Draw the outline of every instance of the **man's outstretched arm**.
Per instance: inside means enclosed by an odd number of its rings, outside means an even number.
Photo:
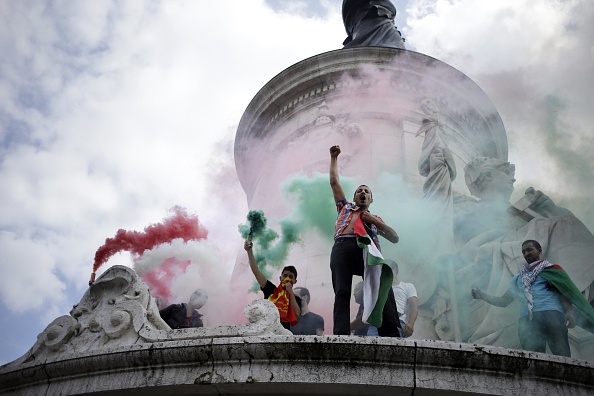
[[[345,194],[339,180],[339,174],[337,160],[338,156],[340,153],[340,147],[338,145],[330,147],[330,155],[331,159],[330,166],[330,184],[332,189],[335,203],[345,198]]]
[[[473,287],[471,290],[472,297],[476,299],[481,299],[488,303],[488,304],[500,307],[506,307],[513,302],[514,298],[513,294],[508,289],[503,295],[498,297],[487,294],[482,292],[479,288]]]
[[[267,283],[267,279],[264,275],[259,269],[255,258],[252,249],[253,243],[247,240],[244,243],[244,249],[246,250],[248,257],[250,268],[256,279],[262,289]]]

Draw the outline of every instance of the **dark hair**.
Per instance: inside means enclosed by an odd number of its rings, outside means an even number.
[[[299,287],[294,289],[295,290],[299,290],[299,294],[300,294],[302,299],[306,299],[307,304],[309,304],[311,297],[310,298],[310,293],[308,289],[304,287]]]
[[[542,250],[542,248],[538,241],[532,240],[527,240],[523,242],[522,245],[523,246],[529,243],[532,243],[534,247],[535,247],[540,250]]]
[[[389,259],[386,259],[385,262],[385,264],[389,265],[392,270],[396,273],[400,272],[399,271],[399,268],[397,263],[393,260]]]
[[[370,187],[366,185],[362,184],[358,186],[357,189],[362,186],[364,186],[368,188],[369,189],[371,198],[373,198],[373,195]],[[357,190],[355,190],[353,197],[354,198],[356,196]]]
[[[286,266],[282,269],[281,273],[282,275],[282,272],[287,271],[292,272],[295,277],[296,280],[297,278],[297,271],[295,267],[291,265],[287,266]]]

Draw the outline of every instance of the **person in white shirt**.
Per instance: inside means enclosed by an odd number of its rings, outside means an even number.
[[[397,308],[402,332],[401,337],[409,337],[413,334],[415,321],[416,321],[418,313],[418,298],[415,286],[411,283],[403,282],[400,280],[398,275],[399,271],[398,264],[393,260],[386,260],[386,263],[392,268],[394,275],[393,286],[392,286],[397,304]]]
[[[385,262],[392,268],[394,275],[393,284],[392,288],[395,296],[400,323],[400,337],[404,338],[409,337],[413,334],[415,321],[416,321],[418,313],[418,298],[416,288],[412,283],[403,282],[398,278],[399,271],[398,264],[393,260],[386,260]],[[370,326],[367,333],[368,336],[378,336],[375,326]]]

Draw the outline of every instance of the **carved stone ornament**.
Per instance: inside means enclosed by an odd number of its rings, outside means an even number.
[[[181,329],[172,329],[162,320],[148,287],[133,270],[124,266],[113,266],[91,285],[78,304],[74,306],[69,315],[64,315],[52,321],[38,337],[34,346],[24,355],[9,365],[15,365],[63,358],[66,354],[73,355],[104,352],[137,344],[180,340],[225,337],[288,335],[293,334],[281,325],[278,311],[272,302],[263,299],[255,300],[246,306],[244,313],[250,324]]]

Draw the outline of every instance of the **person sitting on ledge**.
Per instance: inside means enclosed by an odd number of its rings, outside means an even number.
[[[172,304],[165,308],[159,311],[161,317],[172,329],[200,327],[203,327],[202,315],[197,311],[204,306],[208,298],[207,292],[203,289],[197,289],[191,296],[187,304]]]
[[[291,332],[296,335],[323,335],[324,329],[324,321],[323,317],[309,310],[309,303],[311,298],[309,290],[304,287],[299,287],[294,289],[296,297],[300,297],[302,301],[301,308],[301,314],[296,325],[291,327]]]

